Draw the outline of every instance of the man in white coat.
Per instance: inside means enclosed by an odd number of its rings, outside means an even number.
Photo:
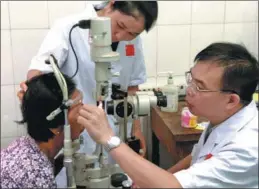
[[[40,74],[52,71],[49,66],[44,63],[49,54],[53,54],[57,60],[60,68],[63,73],[73,78],[78,87],[83,93],[84,98],[83,101],[84,104],[96,104],[92,94],[96,84],[94,75],[95,65],[90,56],[89,33],[89,29],[82,29],[78,27],[74,28],[71,34],[71,39],[78,61],[78,65],[69,40],[69,32],[72,27],[80,21],[103,16],[111,18],[112,30],[112,49],[120,53],[120,60],[117,62],[112,62],[112,73],[120,72],[119,78],[112,78],[111,82],[119,84],[130,93],[134,93],[138,90],[138,86],[146,81],[146,70],[145,66],[141,40],[139,34],[143,32],[144,30],[148,32],[156,22],[158,14],[158,5],[156,1],[107,1],[95,7],[90,3],[82,13],[69,16],[56,21],[54,25],[50,30],[44,40],[36,56],[32,59],[27,78],[29,79]],[[91,154],[94,152],[96,144],[91,138],[85,130],[82,134],[84,141],[84,146],[79,150]],[[140,127],[140,120],[135,120],[133,124],[134,130],[133,135],[140,139],[143,152],[144,157],[146,149],[145,140]],[[64,174],[58,176],[57,183],[59,187],[66,187],[66,183]],[[114,127],[114,117],[108,116],[110,124],[111,124],[115,133],[118,134],[118,127]],[[132,123],[128,124],[128,137],[132,129]],[[21,85],[22,90],[27,87]],[[114,160],[110,159],[111,163]]]
[[[168,171],[161,169],[138,155],[116,137],[109,125],[104,111],[100,108],[85,104],[79,112],[78,123],[84,125],[91,137],[97,142],[104,145],[110,154],[137,185],[142,188],[258,188],[258,110],[255,103],[252,98],[259,81],[259,67],[258,60],[249,53],[246,48],[238,44],[226,43],[214,43],[201,51],[195,58],[196,65],[186,74],[188,87],[186,99],[187,105],[192,113],[198,116],[204,117],[208,119],[209,123],[194,148],[191,154],[179,162]]]

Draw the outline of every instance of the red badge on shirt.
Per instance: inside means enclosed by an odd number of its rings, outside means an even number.
[[[210,154],[207,154],[205,158],[205,160],[209,159],[213,156],[210,152]]]
[[[126,56],[134,56],[135,54],[135,49],[133,44],[129,44],[125,46]]]

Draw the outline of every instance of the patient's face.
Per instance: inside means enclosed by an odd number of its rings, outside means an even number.
[[[72,94],[71,99],[75,99],[79,97],[80,98],[78,102],[74,105],[73,105],[69,108],[68,115],[68,120],[71,127],[71,136],[72,140],[74,140],[78,138],[80,134],[84,129],[84,127],[77,123],[77,117],[79,116],[79,112],[80,108],[83,104],[82,103],[82,99],[83,97],[79,90],[77,90]]]

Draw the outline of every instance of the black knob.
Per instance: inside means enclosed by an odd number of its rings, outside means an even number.
[[[115,109],[116,113],[119,117],[124,118],[124,102],[120,102],[120,104],[119,102]],[[130,114],[133,112],[133,106],[129,103],[127,103],[127,107],[128,105],[127,110],[127,117],[131,115]]]
[[[114,83],[112,85],[112,92],[114,92],[120,89],[120,84]]]
[[[111,99],[115,100],[122,99],[123,98],[120,90],[120,84],[115,83],[113,84],[112,85],[112,90]]]
[[[107,101],[106,110],[108,115],[114,115],[114,102],[112,99],[111,101]]]
[[[121,173],[116,173],[112,175],[111,178],[111,185],[114,187],[120,187],[122,186],[122,182],[129,179],[127,177],[125,174]]]
[[[154,95],[157,96],[163,96],[163,95],[162,91],[160,91],[153,89]]]
[[[165,96],[157,96],[157,106],[162,107],[166,107],[167,105],[167,97]]]

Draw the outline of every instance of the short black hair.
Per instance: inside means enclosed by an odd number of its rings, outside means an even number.
[[[145,22],[145,30],[148,32],[156,22],[158,15],[158,5],[157,1],[115,1],[113,5],[113,9],[116,10],[120,11],[120,12],[134,17],[136,16],[135,13],[136,9],[141,15],[143,15]],[[108,2],[108,0],[101,5],[96,5],[94,9],[99,10],[103,8]]]
[[[49,139],[54,137],[54,134],[48,128],[57,128],[65,124],[65,118],[63,112],[57,115],[53,120],[49,121],[46,118],[48,115],[62,104],[63,98],[62,92],[55,77],[54,73],[49,73],[34,77],[30,80],[25,83],[28,87],[27,91],[26,91],[22,100],[21,108],[23,120],[17,123],[21,124],[26,123],[27,127],[28,134],[34,139],[39,142],[47,142]],[[64,75],[65,80],[67,84],[68,91],[68,95],[71,96],[76,88],[75,84],[68,76]]]
[[[216,63],[221,66],[224,67],[224,71],[222,79],[222,90],[234,91],[240,96],[241,102],[245,105],[249,104],[252,100],[253,93],[254,93],[258,84],[259,78],[259,67],[258,60],[247,50],[245,46],[233,43],[222,42],[220,43],[214,43],[210,45],[198,53],[195,58],[193,62],[200,61],[204,61],[211,60],[212,63]]]

